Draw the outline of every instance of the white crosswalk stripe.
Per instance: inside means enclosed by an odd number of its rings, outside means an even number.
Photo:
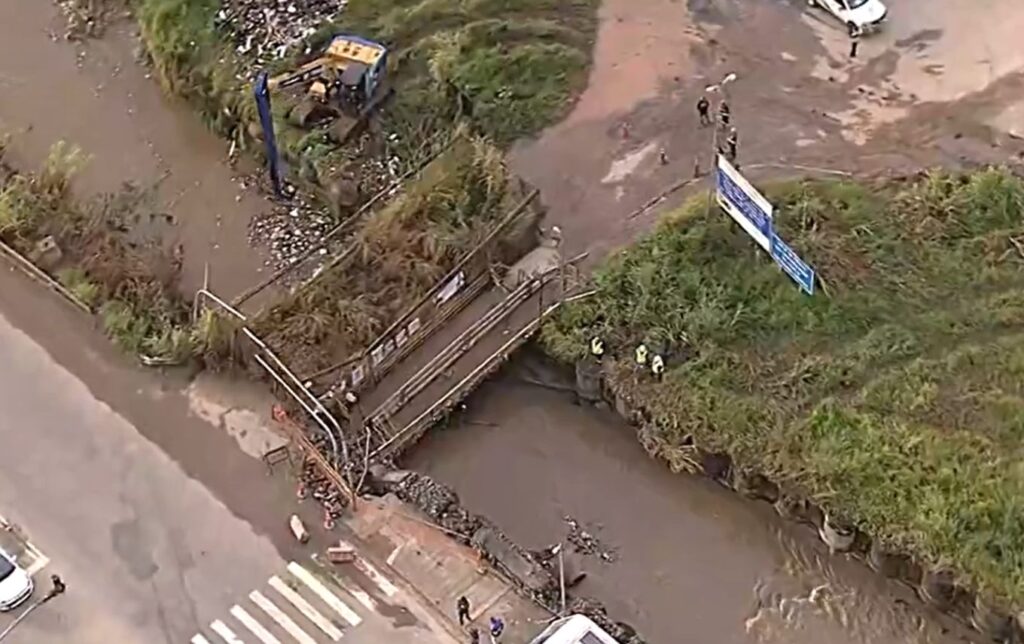
[[[346,592],[356,599],[361,605],[372,612],[377,612],[378,605],[376,601],[367,593],[355,585],[339,579],[338,582]]]
[[[241,606],[236,605],[230,609],[230,613],[251,632],[264,644],[281,644],[277,638],[263,627],[260,623]]]
[[[202,634],[197,634],[191,638],[191,644],[210,644],[209,640],[207,640]]]
[[[242,640],[237,637],[233,631],[229,628],[220,620],[214,620],[210,625],[212,630],[218,634],[223,640],[229,644],[244,644]]]
[[[251,592],[249,596],[251,600],[290,635],[301,644],[318,644],[285,613],[257,590]]]
[[[375,567],[367,561],[361,557],[357,556],[354,563],[357,569],[365,575],[388,597],[394,597],[398,592],[398,588]]]
[[[322,631],[335,642],[340,641],[343,635],[341,631],[298,593],[286,584],[278,576],[272,576],[269,580],[269,585],[300,611],[304,616],[312,622]]]
[[[363,620],[359,616],[333,593],[318,579],[311,573],[300,565],[293,561],[288,564],[288,570],[322,599],[328,605],[337,612],[352,626],[357,626]]]

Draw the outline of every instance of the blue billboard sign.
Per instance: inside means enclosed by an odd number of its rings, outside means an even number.
[[[767,252],[771,252],[773,206],[748,182],[724,156],[718,154],[716,174],[716,194],[718,203],[723,210],[744,229],[751,238]]]
[[[814,291],[815,273],[814,269],[806,263],[773,231],[771,235],[771,243],[770,252],[772,257],[781,268],[796,282],[800,289],[809,295],[813,295]]]

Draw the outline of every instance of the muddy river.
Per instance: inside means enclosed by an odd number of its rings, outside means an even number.
[[[810,529],[784,522],[768,504],[749,501],[704,478],[673,473],[647,456],[627,425],[611,412],[574,404],[569,394],[524,382],[539,379],[534,368],[526,377],[521,362],[475,394],[459,424],[432,432],[407,458],[407,464],[452,486],[471,510],[488,516],[526,548],[542,548],[567,538],[569,516],[594,533],[613,562],[590,556],[582,558],[588,576],[578,589],[605,602],[614,617],[631,623],[653,643],[788,644],[850,644],[945,643],[968,641],[969,633],[927,610],[907,588],[880,579],[865,566],[842,555],[831,556]]]
[[[750,502],[702,478],[673,474],[645,454],[626,426],[610,412],[574,405],[567,394],[524,382],[514,370],[489,383],[471,399],[467,413],[456,427],[433,432],[409,456],[409,464],[451,485],[471,509],[488,516],[527,548],[541,548],[567,538],[567,516],[595,534],[608,551],[610,563],[590,556],[581,590],[606,602],[615,618],[633,623],[650,641],[660,644],[775,644],[944,643],[964,641],[966,632],[924,609],[908,589],[882,581],[858,562],[829,554],[809,530],[782,522],[767,505]],[[210,262],[215,286],[228,295],[253,282],[262,260],[244,244],[247,220],[267,204],[251,190],[242,189],[225,163],[226,144],[205,130],[187,109],[166,99],[144,69],[134,63],[132,30],[123,24],[102,41],[74,46],[62,41],[63,27],[48,0],[5,0],[0,3],[0,129],[14,133],[13,153],[19,162],[37,163],[53,141],[64,139],[80,144],[94,159],[82,180],[86,191],[115,189],[123,180],[159,183],[164,207],[175,215],[176,236],[187,246],[186,283],[195,286]],[[617,149],[634,143],[618,139],[620,113],[634,105],[617,105],[584,113],[586,141],[602,140],[609,149],[579,185],[598,185]],[[555,212],[598,212],[582,196],[570,194],[559,202],[556,187],[544,191]],[[618,231],[624,206],[610,187],[596,194]],[[672,164],[656,172],[691,171],[693,145],[677,153],[666,134]],[[680,60],[649,84],[654,89],[664,86],[662,79],[693,72],[688,61]],[[602,16],[608,24],[629,24],[608,5]],[[699,33],[690,30],[668,49],[681,49]],[[668,17],[685,3],[661,3]],[[663,109],[683,114],[674,98]],[[662,42],[643,30],[642,43]],[[608,229],[577,220],[578,228]],[[677,31],[676,22],[665,19],[660,24]],[[785,71],[793,55],[782,52]],[[732,66],[737,59],[715,53]],[[648,61],[640,52],[630,59]],[[563,158],[545,153],[554,163]]]

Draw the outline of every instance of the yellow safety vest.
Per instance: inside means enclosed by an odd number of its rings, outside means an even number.
[[[596,337],[591,340],[590,348],[592,355],[597,356],[603,355],[604,351],[604,343],[600,338]]]
[[[640,344],[635,351],[635,358],[637,363],[641,365],[646,364],[648,355],[648,349],[644,344]]]
[[[655,355],[652,359],[651,369],[654,374],[660,374],[664,369],[664,362],[663,358],[659,355]]]

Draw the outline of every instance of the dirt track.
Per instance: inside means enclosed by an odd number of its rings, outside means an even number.
[[[1012,0],[989,2],[982,14],[967,0],[937,0],[924,15],[909,0],[890,0],[891,18],[884,31],[864,40],[854,61],[842,26],[799,1],[673,0],[606,0],[590,84],[568,119],[512,152],[516,169],[541,188],[549,222],[562,227],[569,254],[587,249],[593,262],[653,226],[658,210],[631,219],[626,215],[674,182],[691,177],[696,159],[705,172],[711,161],[711,132],[697,126],[694,105],[704,87],[732,71],[739,75],[728,96],[740,135],[740,160],[754,178],[800,176],[808,166],[865,175],[912,172],[936,165],[954,167],[983,162],[1021,162],[1024,94],[1024,59],[1015,39],[1024,27],[1024,7]],[[620,560],[610,565],[591,559],[583,590],[607,602],[616,617],[634,622],[653,642],[883,643],[960,641],[970,635],[930,615],[903,589],[884,585],[858,564],[825,555],[813,534],[786,526],[762,506],[743,501],[705,481],[672,474],[646,457],[625,425],[610,414],[573,406],[566,396],[516,382],[516,375],[507,373],[477,393],[458,429],[436,431],[409,456],[410,463],[452,485],[473,510],[488,515],[527,547],[540,548],[566,537],[565,515],[584,521],[615,549]],[[760,611],[754,598],[774,595]],[[666,203],[678,203],[685,190]],[[658,162],[664,149],[669,163]]]
[[[708,169],[710,132],[696,127],[693,106],[703,86],[731,71],[740,75],[729,94],[741,139],[741,160],[757,176],[787,174],[791,163],[867,173],[914,170],[926,165],[1016,159],[1022,143],[1005,132],[1022,129],[1022,53],[1015,39],[1024,29],[1024,11],[1015,0],[992,0],[983,14],[971,13],[972,0],[932,0],[925,15],[908,0],[892,0],[892,19],[884,32],[864,41],[858,60],[849,61],[841,27],[805,10],[802,0],[606,0],[590,86],[569,118],[533,142],[522,143],[512,156],[516,169],[542,189],[551,219],[563,228],[570,255],[587,248],[595,259],[651,226],[654,214],[628,220],[624,215],[676,180],[692,175],[695,157]],[[646,457],[618,419],[573,405],[563,396],[517,383],[508,374],[480,391],[461,430],[436,433],[413,454],[411,462],[453,484],[473,509],[488,515],[528,547],[540,547],[564,537],[566,513],[588,524],[617,551],[617,564],[592,563],[585,590],[607,601],[616,617],[634,622],[654,642],[888,643],[957,641],[934,621],[920,622],[916,610],[892,602],[893,591],[841,558],[815,562],[816,541],[782,525],[763,507],[744,502],[703,481],[670,474]],[[177,216],[188,258],[186,282],[197,285],[206,259],[211,259],[217,289],[229,294],[248,284],[260,260],[245,245],[245,223],[265,202],[249,192],[239,193],[224,162],[225,144],[204,130],[184,107],[170,104],[133,60],[127,34],[87,45],[80,69],[72,46],[49,38],[62,31],[49,2],[10,0],[0,10],[0,127],[16,131],[15,152],[28,161],[39,161],[52,140],[79,142],[95,159],[81,187],[87,191],[116,188],[125,178],[149,183],[172,171],[160,187],[165,206]],[[232,484],[234,471],[254,469],[247,460],[225,470],[203,451],[210,436],[150,417],[162,390],[131,395],[134,373],[112,374],[80,358],[75,370],[103,385],[104,397],[134,413],[177,456],[208,476],[236,511],[273,526],[277,514]],[[774,597],[757,618],[754,588],[760,580]],[[116,363],[102,348],[88,352],[95,364]],[[34,330],[59,338],[55,328]],[[657,162],[663,147],[670,163]]]

